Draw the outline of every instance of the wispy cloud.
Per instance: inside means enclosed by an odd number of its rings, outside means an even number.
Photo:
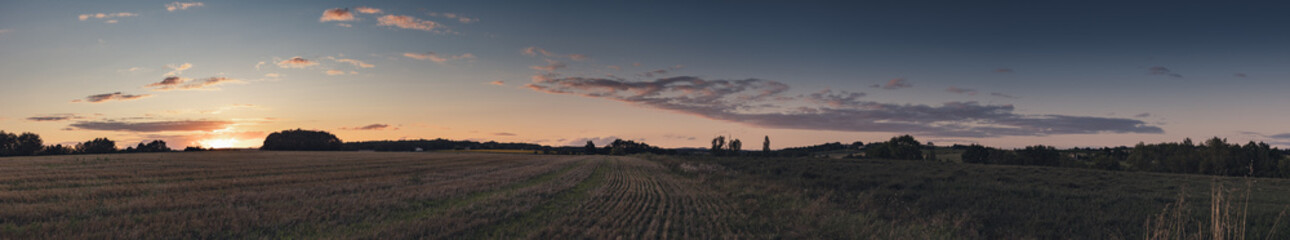
[[[356,8],[354,10],[360,13],[367,14],[377,14],[382,13],[382,10],[380,9],[362,6],[358,7],[354,7]]]
[[[122,101],[133,100],[150,97],[153,95],[147,94],[136,95],[130,94],[124,94],[121,92],[115,92],[113,93],[109,93],[92,95],[88,96],[84,99],[80,99],[72,100],[72,102],[81,102],[98,103],[110,101]]]
[[[1244,73],[1235,73],[1234,75],[1235,77],[1244,78],[1248,78],[1248,75]]]
[[[328,57],[328,59],[338,62],[342,63],[346,63],[362,68],[373,68],[374,66],[373,64],[369,64],[359,60],[353,59],[349,59],[332,57]]]
[[[436,53],[432,52],[420,53],[413,53],[409,52],[402,55],[406,57],[419,60],[428,60],[439,63],[443,63],[452,60],[462,60],[475,59],[474,55],[470,53],[466,53],[458,55],[440,56]]]
[[[566,68],[567,66],[566,64],[557,60],[547,59],[543,59],[549,64],[538,66],[530,66],[530,70],[531,69],[542,71],[551,72],[562,69]]]
[[[196,131],[210,131],[223,129],[235,123],[231,121],[217,120],[191,120],[169,121],[135,122],[109,120],[107,121],[82,121],[69,125],[73,128],[87,130],[113,131],[134,132],[173,132]]]
[[[1278,139],[1290,139],[1290,133],[1283,133],[1281,134],[1277,134],[1268,136],[1268,137]]]
[[[1012,99],[1016,99],[1021,98],[1016,96],[1015,96],[997,92],[992,92],[991,95],[994,96]]]
[[[347,72],[340,70],[331,69],[324,72],[324,73],[330,76],[343,75]]]
[[[190,63],[184,63],[182,64],[169,64],[164,67],[168,68],[172,70],[168,72],[163,75],[164,76],[175,76],[179,74],[182,74],[183,71],[190,69],[193,65]]]
[[[946,102],[939,106],[907,104],[894,104],[858,100],[861,95],[846,93],[826,98],[824,93],[805,102],[783,102],[783,94],[789,86],[780,82],[758,79],[726,80],[710,80],[694,77],[683,76],[645,81],[628,81],[617,79],[572,77],[546,80],[526,85],[530,89],[546,93],[565,94],[617,101],[647,107],[767,128],[875,132],[896,132],[938,137],[972,137],[1039,136],[1063,134],[1124,133],[1163,133],[1161,129],[1138,120],[1046,114],[1038,115],[1016,114],[1012,105],[982,105],[976,102]],[[827,98],[834,101],[819,101]]]
[[[1149,72],[1149,74],[1154,75],[1163,75],[1172,77],[1176,78],[1180,78],[1184,77],[1180,74],[1176,73],[1169,69],[1161,66],[1155,66],[1148,68]]]
[[[1014,69],[1008,68],[999,68],[994,70],[995,73],[1014,73]]]
[[[75,114],[67,113],[61,114],[52,114],[39,116],[35,116],[27,118],[28,121],[46,122],[51,121],[58,121],[73,120],[84,119],[88,117],[86,117]]]
[[[975,95],[979,92],[973,89],[961,88],[953,86],[952,86],[945,90],[948,92],[960,94]]]
[[[192,7],[200,7],[205,5],[201,2],[172,2],[164,5],[166,9],[171,12],[179,10],[185,10]]]
[[[1149,117],[1152,115],[1149,113],[1142,113],[1134,115],[1135,118],[1144,118]]]
[[[319,64],[315,61],[313,61],[297,56],[292,58],[280,61],[276,63],[279,67],[284,68],[305,68],[317,65]]]
[[[345,130],[384,130],[389,129],[392,127],[391,126],[387,124],[375,123],[377,124],[373,124],[357,127],[343,127],[340,129]],[[398,129],[394,129],[392,130],[396,130]]]
[[[437,22],[419,19],[414,17],[402,15],[386,15],[378,18],[378,26],[391,26],[400,28],[435,32],[437,33],[442,31],[445,27]]]
[[[585,55],[581,54],[560,54],[556,53],[540,48],[531,46],[524,49],[522,51],[523,54],[529,56],[538,56],[539,54],[545,57],[563,58],[567,58],[574,61],[581,61],[589,58]]]
[[[92,18],[95,19],[108,19],[126,17],[134,17],[139,15],[136,13],[122,12],[117,13],[104,13],[82,14],[78,15],[78,19],[81,21],[85,21]]]
[[[477,22],[479,18],[471,18],[460,14],[452,13],[438,13],[432,12],[428,15],[435,17],[440,17],[457,20],[462,23],[470,23]]]
[[[516,136],[518,135],[514,133],[504,132],[495,132],[497,133],[492,133],[492,135],[497,136]]]
[[[346,8],[335,8],[325,10],[322,15],[319,19],[319,22],[338,21],[351,21],[355,20],[354,15]]]
[[[489,84],[499,86],[504,86],[505,84],[504,82],[499,80],[500,81],[495,81],[489,82]]]
[[[896,78],[889,80],[886,84],[881,85],[876,84],[869,87],[878,88],[892,90],[904,88],[909,88],[914,86],[903,78]]]
[[[163,78],[162,81],[143,86],[147,88],[152,88],[153,91],[188,90],[219,90],[219,88],[215,88],[214,86],[227,83],[240,83],[241,81],[234,79],[223,77],[212,77],[194,81],[190,79],[175,76]]]

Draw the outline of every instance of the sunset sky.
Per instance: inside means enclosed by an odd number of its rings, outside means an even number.
[[[1110,1],[1049,4],[1021,1],[984,4],[967,1],[719,2],[519,1],[388,2],[384,1],[245,1],[191,2],[145,1],[3,1],[0,10],[0,131],[40,133],[47,144],[82,142],[98,137],[112,138],[121,147],[152,139],[164,139],[172,146],[258,147],[269,132],[298,128],[330,131],[345,141],[438,138],[524,142],[560,146],[627,138],[665,147],[706,147],[714,136],[728,135],[759,147],[763,136],[770,135],[773,149],[838,141],[880,141],[903,133],[942,145],[967,142],[1008,148],[1042,144],[1064,147],[1113,146],[1219,136],[1234,142],[1265,141],[1280,147],[1290,147],[1290,5]]]

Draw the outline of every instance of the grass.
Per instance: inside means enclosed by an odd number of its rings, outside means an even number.
[[[799,158],[727,158],[656,156],[567,156],[470,152],[426,153],[354,152],[269,152],[245,151],[20,157],[0,159],[0,239],[192,238],[197,239],[396,239],[419,238],[484,239],[656,239],[661,238],[856,239],[1290,239],[1286,214],[1290,206],[1290,180],[1260,179],[1019,166],[960,164],[951,162]]]

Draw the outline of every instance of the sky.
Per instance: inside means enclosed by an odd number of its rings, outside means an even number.
[[[590,140],[602,145],[614,139],[636,140],[663,147],[706,147],[715,135],[745,139],[753,147],[768,135],[773,149],[831,142],[882,141],[904,133],[941,145],[974,143],[1009,148],[1041,144],[1062,147],[1098,147],[1221,137],[1233,142],[1261,141],[1290,148],[1290,33],[1290,5],[1279,3],[1084,1],[1075,2],[995,1],[988,3],[957,1],[656,1],[629,3],[614,1],[230,1],[208,2],[140,1],[3,1],[0,10],[0,131],[40,133],[47,144],[71,144],[105,136],[123,147],[160,138],[173,147],[258,147],[268,133],[297,128],[329,131],[346,141],[446,138],[579,146]]]

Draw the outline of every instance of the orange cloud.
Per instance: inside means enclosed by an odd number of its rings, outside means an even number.
[[[493,81],[488,84],[500,86],[504,86],[505,84],[504,82],[499,80],[500,81]]]
[[[467,17],[463,15],[454,13],[438,13],[432,12],[428,15],[436,17],[440,17],[457,20],[462,23],[468,23],[477,22],[479,18],[473,18]]]
[[[320,22],[337,21],[351,21],[355,20],[354,16],[348,9],[340,8],[331,9],[325,10],[323,14],[319,20]]]
[[[324,72],[326,74],[331,76],[340,75],[344,75],[345,73],[345,71],[344,71],[332,69]]]
[[[298,56],[285,60],[276,63],[279,67],[284,68],[306,68],[312,66],[318,65],[318,63],[314,61],[308,60]]]
[[[171,76],[164,79],[160,82],[145,85],[144,87],[151,87],[155,91],[184,90],[218,90],[218,88],[208,88],[213,86],[225,83],[237,83],[242,81],[224,77],[212,77],[193,82],[188,82],[193,79],[184,78],[175,76]]]
[[[437,54],[433,52],[428,52],[426,53],[404,53],[403,56],[414,59],[421,60],[428,60],[433,61],[438,63],[442,63],[446,62],[450,60],[471,59],[475,59],[476,58],[473,54],[469,53],[461,54],[459,55],[442,57]]]
[[[328,57],[328,59],[330,59],[334,61],[344,63],[348,63],[361,68],[373,68],[374,66],[373,64],[369,64],[355,59],[346,59],[342,58]]]
[[[436,22],[432,21],[418,19],[414,17],[401,15],[386,15],[378,18],[378,26],[392,26],[400,28],[418,30],[436,32],[440,31],[437,30],[445,27]]]
[[[357,7],[354,9],[360,13],[367,14],[377,14],[382,13],[382,10],[376,8],[366,7]]]

